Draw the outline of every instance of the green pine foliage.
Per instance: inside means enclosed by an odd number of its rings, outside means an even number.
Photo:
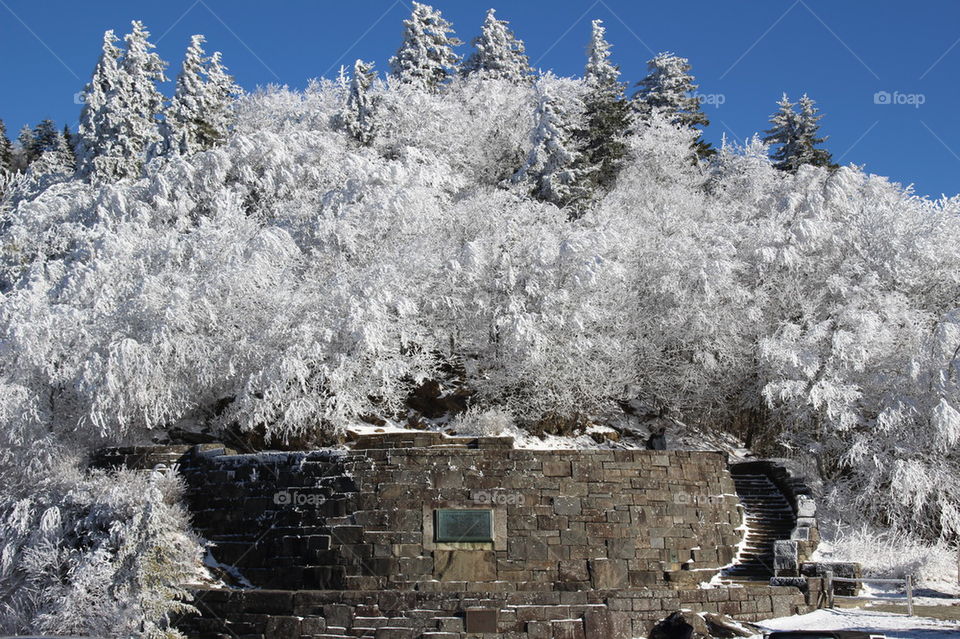
[[[600,21],[595,19],[589,47],[585,78],[588,89],[584,99],[584,112],[585,126],[580,133],[582,149],[582,161],[588,168],[586,175],[589,189],[594,192],[603,192],[611,188],[618,174],[627,151],[625,140],[631,125],[632,111],[629,101],[625,98],[625,83],[620,82],[620,69],[609,61],[610,46],[605,39],[605,30]]]
[[[796,104],[791,102],[785,93],[778,103],[778,111],[770,117],[771,128],[765,132],[764,142],[776,148],[770,154],[776,168],[783,171],[794,173],[803,165],[809,165],[834,169],[839,167],[833,161],[830,151],[818,147],[828,138],[819,136],[819,120],[823,117],[816,108],[815,101],[804,94]],[[794,108],[800,106],[799,112]]]

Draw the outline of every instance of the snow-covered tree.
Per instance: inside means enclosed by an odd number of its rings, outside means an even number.
[[[116,38],[111,30],[104,34],[103,50],[92,80],[86,89],[79,131],[80,147],[79,158],[81,175],[97,180],[113,181],[118,179],[140,175],[147,151],[161,140],[158,117],[163,109],[164,99],[156,84],[167,80],[162,72],[167,64],[151,51],[155,46],[148,41],[149,33],[140,21],[132,21],[132,32],[125,36],[126,49],[122,52],[115,46]]]
[[[418,89],[434,91],[455,73],[460,57],[452,50],[462,42],[454,36],[452,24],[441,16],[440,12],[429,5],[413,2],[413,8],[410,18],[404,21],[403,41],[396,54],[390,60],[391,74],[401,82],[409,84]]]
[[[239,91],[221,63],[219,52],[207,58],[202,47],[205,40],[202,35],[193,35],[187,49],[181,69],[177,79],[175,93],[166,111],[162,129],[164,140],[163,146],[166,151],[185,155],[212,148],[225,140],[231,124],[231,104]]]
[[[24,150],[29,164],[37,159],[44,153],[48,151],[55,151],[60,147],[61,141],[61,136],[54,122],[49,119],[44,119],[34,127],[28,140],[24,140]]]
[[[117,119],[116,138],[111,141],[113,146],[111,156],[117,160],[113,167],[114,172],[112,177],[117,178],[136,176],[140,174],[147,150],[161,141],[158,116],[162,113],[165,99],[157,87],[157,83],[166,81],[164,74],[165,63],[151,50],[156,47],[148,39],[150,34],[140,21],[132,21],[132,31],[124,37],[126,46],[123,54],[118,86],[110,101],[115,110],[114,115]]]
[[[55,146],[43,150],[35,161],[31,163],[27,171],[27,176],[37,191],[45,189],[51,184],[63,182],[72,178],[76,171],[75,159],[70,144],[64,135],[55,131]]]
[[[625,85],[620,80],[620,69],[610,61],[610,45],[605,38],[605,29],[600,20],[594,20],[592,24],[591,39],[587,49],[587,62],[584,75],[587,91],[584,98],[586,126],[582,133],[583,154],[590,181],[594,186],[603,189],[609,188],[615,179],[626,151],[625,139],[631,124],[631,108],[624,95]]]
[[[633,97],[634,108],[641,119],[648,119],[653,110],[659,110],[672,124],[691,128],[709,126],[709,120],[702,110],[700,100],[696,93],[698,86],[695,82],[688,59],[664,51],[648,61],[648,75],[638,83],[638,88]],[[702,157],[712,155],[715,150],[699,136],[693,144],[697,154]]]
[[[218,51],[214,51],[211,55],[206,66],[208,95],[210,100],[206,121],[207,131],[206,142],[211,147],[223,143],[232,129],[235,121],[235,101],[242,94],[242,90],[235,82],[233,76],[227,73],[227,68],[222,63],[222,54]]]
[[[7,136],[6,127],[3,121],[0,119],[0,172],[6,171],[8,172],[13,170],[13,149],[12,144]]]
[[[462,75],[480,74],[481,77],[502,79],[517,83],[528,82],[532,72],[523,42],[517,38],[508,27],[508,22],[496,18],[495,10],[490,8],[481,28],[481,34],[473,40],[474,51],[461,67]]]
[[[537,104],[534,127],[531,132],[530,141],[532,147],[524,164],[513,177],[514,182],[529,184],[535,197],[562,207],[586,197],[587,191],[581,182],[585,173],[580,152],[577,148],[576,135],[577,125],[581,114],[576,110],[581,98],[573,83],[548,73],[537,80],[536,87]]]
[[[605,34],[606,30],[601,20],[593,20],[591,24],[591,37],[587,49],[587,61],[584,73],[584,78],[588,86],[592,89],[599,89],[619,96],[623,95],[623,86],[620,81],[620,69],[610,61],[611,45],[606,41]]]
[[[73,134],[68,124],[65,124],[62,133],[63,139],[68,148],[71,159],[71,163],[76,170],[77,165],[77,156],[76,152],[77,140],[77,136]]]
[[[816,147],[826,141],[826,137],[818,137],[819,126],[818,121],[823,117],[817,113],[814,101],[805,94],[799,100],[800,112],[795,111],[795,106],[784,92],[778,104],[778,110],[770,118],[771,128],[766,131],[765,142],[776,147],[771,156],[778,169],[795,173],[801,165],[810,165],[828,167],[833,167],[831,155],[827,150]]]
[[[116,96],[121,82],[120,57],[122,52],[115,44],[118,40],[113,31],[109,30],[104,33],[101,54],[90,82],[85,88],[83,96],[83,107],[79,121],[77,151],[80,175],[98,178],[96,177],[114,174],[112,155],[114,142],[118,129]]]
[[[688,127],[709,125],[707,117],[702,111],[699,99],[694,94],[698,87],[690,73],[691,67],[688,60],[667,52],[659,54],[648,62],[648,75],[637,84],[639,88],[634,96],[634,105],[641,115],[648,115],[652,109],[659,109],[673,123]]]
[[[342,112],[339,115],[339,120],[344,129],[362,145],[369,145],[374,137],[374,127],[372,99],[368,92],[377,75],[374,69],[374,63],[356,59],[347,88],[347,95]]]

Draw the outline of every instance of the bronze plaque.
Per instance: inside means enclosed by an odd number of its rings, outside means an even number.
[[[488,509],[436,509],[435,514],[435,520],[434,525],[436,542],[493,542],[493,511]]]

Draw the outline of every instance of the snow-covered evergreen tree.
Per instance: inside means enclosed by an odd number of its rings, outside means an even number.
[[[709,124],[708,119],[701,109],[700,101],[694,94],[698,87],[690,73],[691,67],[688,60],[667,52],[659,54],[648,62],[648,75],[638,83],[639,88],[634,97],[634,105],[641,115],[647,115],[654,108],[658,109],[673,123],[687,127],[704,126]]]
[[[116,45],[118,39],[111,29],[104,33],[101,54],[90,82],[85,88],[77,136],[77,152],[80,176],[96,178],[114,174],[112,155],[118,124],[116,97],[121,82],[120,57],[122,52]]]
[[[71,162],[75,170],[77,167],[77,157],[76,153],[77,137],[72,133],[68,124],[65,124],[62,133],[63,138],[67,146],[71,158]]]
[[[354,64],[346,89],[347,94],[343,109],[339,115],[340,123],[348,133],[356,139],[361,145],[369,145],[373,139],[374,133],[373,107],[371,97],[368,92],[376,76],[373,62],[366,62],[357,58]]]
[[[795,111],[795,106],[784,92],[778,104],[778,110],[770,118],[771,128],[765,132],[764,142],[776,147],[771,156],[776,168],[794,173],[803,165],[808,165],[835,168],[829,151],[816,147],[826,141],[826,137],[818,137],[819,121],[822,117],[817,111],[814,101],[804,94],[799,101],[800,112]]]
[[[465,75],[480,74],[481,77],[502,79],[517,83],[528,82],[532,72],[523,42],[517,38],[508,27],[508,22],[496,18],[495,10],[490,8],[481,28],[481,34],[472,41],[475,50],[462,66],[461,73]]]
[[[76,168],[75,161],[68,139],[61,132],[56,132],[55,139],[51,146],[44,146],[37,160],[32,163],[30,169],[39,173],[73,174]]]
[[[434,91],[455,73],[459,58],[453,49],[463,43],[454,36],[452,24],[441,16],[440,12],[429,5],[413,2],[413,8],[410,18],[403,21],[404,29],[403,40],[395,56],[390,59],[391,74],[400,81],[419,89]]]
[[[709,120],[702,110],[700,101],[696,94],[697,86],[688,59],[680,57],[668,52],[663,52],[648,61],[648,75],[638,83],[638,89],[633,97],[633,103],[636,111],[641,119],[647,119],[655,108],[673,124],[690,128],[709,126]],[[712,155],[716,152],[699,136],[693,146],[698,156],[702,157]]]
[[[80,147],[79,158],[81,175],[90,177],[96,181],[105,180],[110,181],[139,175],[148,150],[161,141],[158,117],[163,109],[164,99],[156,84],[166,80],[163,71],[166,65],[152,50],[154,45],[148,41],[149,33],[140,21],[132,21],[132,32],[125,36],[126,49],[122,52],[115,45],[116,39],[112,31],[105,32],[102,53],[91,82],[85,90],[85,103],[81,118],[79,131]]]
[[[583,155],[588,173],[588,178],[593,187],[609,188],[615,179],[626,151],[625,139],[631,124],[631,107],[624,94],[625,86],[620,80],[620,69],[610,61],[610,45],[605,38],[605,29],[599,19],[592,22],[591,39],[587,49],[587,62],[584,75],[587,91],[584,97],[586,126],[582,132]]]
[[[198,149],[198,141],[205,111],[205,84],[203,76],[203,67],[206,60],[202,46],[205,40],[204,36],[198,34],[192,36],[184,57],[180,72],[177,77],[174,95],[166,111],[161,129],[164,140],[164,151],[181,154],[189,154]]]
[[[206,66],[208,97],[209,95],[209,108],[206,118],[206,133],[201,141],[209,148],[221,144],[225,141],[235,122],[235,100],[242,94],[242,90],[235,82],[233,76],[227,73],[227,69],[222,62],[222,54],[218,51],[214,51],[210,56]]]
[[[34,136],[33,129],[27,124],[23,125],[18,133],[16,146],[14,156],[14,163],[17,170],[24,172],[31,162],[36,159],[37,155],[33,152]]]
[[[805,164],[824,167],[835,168],[829,151],[816,147],[826,141],[826,137],[818,137],[820,126],[818,122],[823,116],[818,114],[814,101],[805,94],[799,99],[800,112],[794,110],[795,104],[784,94],[777,103],[777,112],[770,116],[770,128],[766,131],[765,142],[777,148],[770,154],[776,168],[794,173]]]
[[[223,66],[218,51],[208,58],[202,47],[205,40],[202,35],[193,35],[187,49],[181,69],[177,79],[175,93],[166,112],[162,128],[165,151],[186,155],[197,151],[206,150],[223,143],[228,133],[232,119],[231,104],[239,91]]]
[[[606,41],[603,21],[598,19],[591,22],[591,37],[587,49],[587,61],[584,73],[584,78],[589,88],[603,90],[619,96],[623,95],[623,87],[620,82],[620,69],[610,61],[611,45]]]
[[[3,121],[0,119],[0,172],[9,172],[13,170],[13,149],[12,144],[7,136],[6,127]]]
[[[560,92],[568,88],[564,86],[565,81],[549,73],[539,78],[535,86],[537,99],[534,128],[531,133],[531,149],[524,164],[513,177],[514,181],[530,183],[532,194],[540,200],[550,202],[562,207],[578,201],[588,194],[582,183],[584,172],[581,153],[577,149],[576,138],[577,123],[573,120],[580,114],[571,113],[568,99],[566,105],[561,99]]]
[[[49,119],[44,119],[35,126],[28,141],[25,150],[30,163],[37,159],[44,153],[48,151],[55,151],[60,147],[61,139],[61,135],[53,121]]]
[[[110,141],[110,152],[106,155],[114,160],[109,177],[116,178],[138,176],[141,172],[147,151],[155,144],[161,142],[158,116],[163,112],[164,98],[156,84],[167,80],[163,72],[167,64],[152,50],[156,47],[148,40],[150,34],[140,21],[132,21],[132,31],[123,38],[126,45],[122,58],[121,72],[115,93],[109,98],[108,105],[113,109],[116,125],[116,137]]]

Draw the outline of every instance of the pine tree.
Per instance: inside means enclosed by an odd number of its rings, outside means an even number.
[[[194,35],[186,52],[180,73],[177,79],[175,94],[165,115],[165,120],[161,128],[163,133],[165,150],[185,155],[202,150],[207,150],[224,142],[232,124],[232,102],[239,90],[220,61],[220,55],[217,51],[207,59],[202,46],[205,40],[202,35]]]
[[[536,124],[531,134],[532,148],[524,165],[514,176],[513,181],[530,183],[532,194],[539,199],[563,207],[577,202],[587,194],[581,183],[583,175],[581,154],[577,151],[574,136],[574,129],[560,102],[553,94],[552,86],[555,78],[550,74],[540,78],[536,85],[538,104],[536,112]]]
[[[77,167],[77,161],[76,146],[77,142],[76,137],[70,130],[69,125],[65,124],[62,133],[63,138],[71,157],[72,166],[76,169]]]
[[[364,145],[369,145],[374,136],[374,126],[372,116],[372,106],[368,90],[376,77],[376,73],[373,69],[374,63],[357,59],[354,64],[353,72],[348,84],[346,101],[340,115],[340,121],[345,130],[359,142]]]
[[[49,119],[44,119],[34,127],[32,134],[32,140],[30,148],[30,153],[34,159],[38,158],[43,152],[57,150],[61,142],[61,136],[54,122]]]
[[[206,120],[206,133],[201,139],[201,144],[209,144],[209,148],[223,143],[226,139],[233,126],[235,118],[234,101],[242,92],[241,88],[235,83],[234,77],[227,73],[227,68],[222,63],[220,51],[215,51],[209,58],[206,67],[209,102],[208,112]]]
[[[695,94],[698,87],[690,73],[691,68],[689,60],[664,51],[648,62],[648,75],[638,83],[639,88],[633,98],[635,109],[641,118],[647,118],[655,108],[674,124],[690,128],[709,126],[709,120],[702,110],[699,100]],[[701,157],[712,155],[717,152],[699,136],[694,145],[697,155]]]
[[[14,158],[14,163],[18,171],[25,171],[28,167],[39,155],[33,152],[33,142],[34,144],[33,130],[30,126],[25,124],[19,131],[17,139],[17,147]]]
[[[104,33],[101,56],[95,68],[92,79],[85,89],[77,137],[77,149],[79,172],[82,176],[96,177],[104,173],[113,174],[113,170],[108,170],[106,165],[113,163],[99,157],[106,155],[117,133],[115,109],[113,103],[120,84],[121,71],[119,66],[121,51],[115,44],[118,40],[111,29]]]
[[[440,12],[427,5],[413,2],[413,10],[410,18],[404,21],[404,34],[403,41],[395,56],[390,59],[391,74],[402,82],[410,84],[419,89],[434,91],[453,74],[460,57],[453,52],[453,48],[463,43],[453,35],[453,29],[451,23],[441,17]]]
[[[201,35],[193,35],[185,54],[181,69],[176,81],[175,93],[165,114],[164,122],[161,128],[163,134],[165,150],[172,153],[189,154],[198,146],[197,140],[199,136],[198,129],[203,116],[204,82],[203,78],[204,52],[202,45],[205,38]]]
[[[43,149],[38,157],[29,167],[28,175],[43,188],[52,183],[66,181],[74,175],[76,168],[75,159],[67,138],[55,130],[55,139],[50,148]]]
[[[13,150],[11,141],[7,138],[6,127],[4,122],[0,119],[0,173],[13,171]]]
[[[701,110],[699,100],[693,95],[698,87],[689,71],[691,67],[687,59],[668,53],[661,53],[648,62],[648,75],[638,83],[639,89],[634,97],[635,106],[642,115],[648,114],[652,109],[657,108],[666,115],[672,123],[688,127],[709,125],[707,117]]]
[[[117,160],[109,167],[113,173],[107,177],[120,178],[138,176],[141,172],[147,150],[162,140],[159,129],[158,115],[163,112],[164,98],[157,87],[157,83],[167,81],[163,71],[167,64],[151,51],[155,46],[148,41],[149,33],[140,21],[132,21],[132,32],[125,36],[126,48],[123,55],[119,86],[109,102],[117,117],[115,122],[117,131],[116,139],[111,140],[110,155]]]
[[[808,164],[821,167],[838,168],[832,161],[832,154],[825,149],[819,149],[815,147],[825,142],[827,137],[818,137],[819,127],[819,120],[824,116],[818,113],[814,101],[805,93],[799,100],[800,111],[799,116],[799,128],[805,147],[808,151]]]
[[[584,164],[588,169],[587,178],[592,187],[609,188],[615,180],[626,151],[624,140],[631,123],[631,107],[624,95],[625,85],[620,82],[620,70],[609,61],[611,45],[605,40],[605,29],[600,20],[593,20],[591,39],[587,52],[587,61],[584,77],[588,90],[585,99],[586,129],[582,132]]]
[[[496,19],[495,10],[491,8],[487,14],[479,36],[473,40],[474,52],[463,65],[461,72],[464,76],[478,73],[487,78],[504,79],[518,84],[530,81],[531,71],[523,42],[517,39],[508,26],[508,22]]]
[[[805,94],[801,97],[799,104],[801,109],[799,113],[793,108],[797,105],[789,100],[785,92],[778,103],[778,110],[770,118],[771,128],[765,131],[764,143],[779,146],[771,155],[775,167],[780,170],[795,173],[800,166],[807,164],[824,167],[835,168],[829,152],[824,149],[817,149],[816,146],[823,143],[827,138],[817,137],[819,126],[818,122],[822,116],[817,114],[814,101]]]

